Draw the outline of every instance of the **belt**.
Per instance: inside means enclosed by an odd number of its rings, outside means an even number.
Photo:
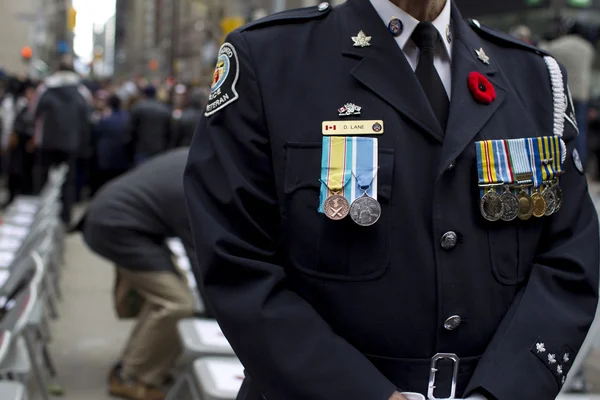
[[[457,396],[462,397],[481,357],[470,357],[460,358],[454,354],[440,353],[430,359],[406,359],[390,358],[367,355],[366,356],[376,367],[386,377],[402,392],[415,392],[427,396],[429,400],[442,399],[453,399]]]

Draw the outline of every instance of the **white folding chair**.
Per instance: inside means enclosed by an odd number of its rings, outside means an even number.
[[[20,383],[16,382],[11,382],[5,381],[0,383],[0,399],[5,400],[27,400],[27,392],[25,386]]]
[[[239,391],[244,378],[244,366],[235,358],[203,358],[194,362],[194,382],[200,391],[200,399],[205,400],[235,400]]]
[[[167,400],[179,400],[186,391],[195,394],[194,375],[194,369],[193,364],[196,359],[203,357],[217,356],[234,357],[235,354],[216,321],[207,319],[186,319],[178,322],[178,334],[183,348],[182,355],[179,362],[182,367],[181,371],[176,380],[168,395]]]

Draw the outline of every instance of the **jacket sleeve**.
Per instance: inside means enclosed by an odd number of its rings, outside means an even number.
[[[598,296],[599,243],[598,218],[594,205],[589,195],[585,174],[577,170],[574,153],[577,133],[574,124],[565,119],[565,140],[567,144],[567,156],[563,168],[566,172],[559,181],[564,193],[564,203],[559,212],[549,218],[544,228],[529,280],[518,294],[483,357],[466,392],[486,391],[489,397],[500,400],[546,400],[555,399],[566,379],[567,374],[585,338],[595,315]]]
[[[237,93],[239,98],[228,103],[224,108],[201,120],[192,143],[184,181],[185,190],[195,242],[198,264],[195,274],[226,336],[246,369],[253,386],[269,399],[306,400],[387,400],[396,389],[362,354],[336,334],[311,306],[290,288],[284,267],[284,255],[280,240],[282,236],[279,205],[277,200],[270,141],[257,79],[244,33],[235,32],[227,38],[239,57],[239,78],[232,93]]]

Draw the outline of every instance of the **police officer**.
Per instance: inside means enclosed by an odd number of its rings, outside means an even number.
[[[368,400],[443,398],[511,399],[555,399],[594,317],[598,293],[598,225],[580,158],[574,149],[577,132],[564,69],[546,53],[472,21],[464,21],[452,0],[350,0],[335,9],[328,4],[280,13],[241,28],[230,35],[220,51],[208,105],[191,148],[184,184],[198,253],[203,255],[198,273],[223,330],[247,370],[239,399],[338,400]]]

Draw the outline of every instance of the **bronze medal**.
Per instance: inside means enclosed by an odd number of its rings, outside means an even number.
[[[335,194],[325,200],[323,207],[324,213],[329,219],[337,221],[345,218],[349,214],[350,210],[350,206],[347,200],[342,196]]]
[[[519,210],[520,206],[519,199],[510,190],[506,190],[500,197],[502,205],[502,211],[501,220],[508,222],[515,220],[519,215]]]
[[[547,208],[547,206],[546,202],[543,197],[540,193],[536,191],[531,195],[531,199],[533,203],[533,216],[537,218],[540,218],[544,216],[546,212]]]
[[[554,190],[550,187],[546,187],[543,191],[542,193],[542,197],[543,197],[547,207],[546,208],[545,216],[551,216],[556,210],[556,198]]]
[[[500,220],[502,216],[503,210],[502,202],[499,195],[491,188],[482,198],[480,204],[480,210],[483,217],[487,220],[493,222]]]
[[[519,219],[524,220],[528,220],[532,217],[533,213],[533,202],[530,196],[523,190],[517,195],[519,206],[519,211],[518,215]]]

